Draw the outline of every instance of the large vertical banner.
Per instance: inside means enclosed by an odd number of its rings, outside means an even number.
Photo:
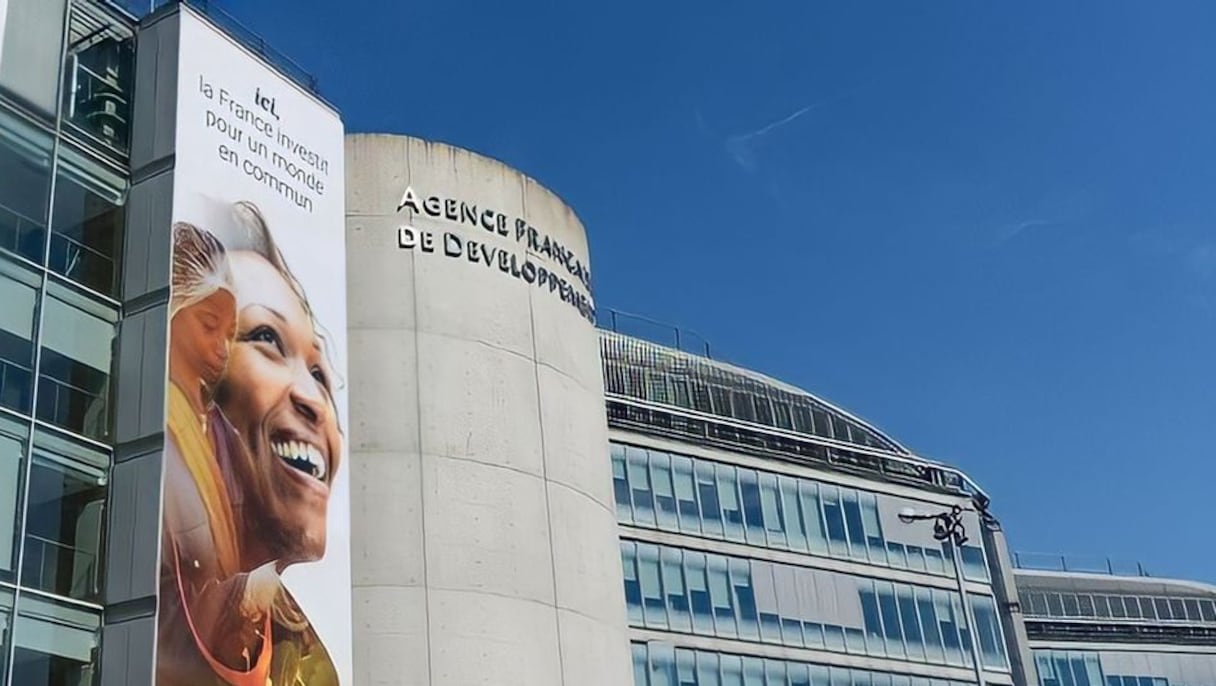
[[[157,686],[323,686],[351,684],[351,626],[346,370],[345,255],[342,123],[335,112],[267,66],[183,5],[180,14],[180,42],[173,206],[173,235],[156,680]]]

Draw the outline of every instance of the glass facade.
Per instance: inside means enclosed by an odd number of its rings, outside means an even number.
[[[964,682],[824,665],[811,663],[743,656],[712,651],[678,648],[661,642],[639,643],[632,643],[634,678],[636,686],[963,686]]]
[[[1019,594],[1022,600],[1023,610],[1028,617],[1116,620],[1138,623],[1148,620],[1154,623],[1207,624],[1216,624],[1216,602],[1210,597],[1190,597],[1147,594],[1081,593],[1044,590],[1022,589]]]
[[[601,344],[606,392],[651,403],[676,407],[747,423],[898,453],[908,452],[871,427],[867,426],[803,392],[781,387],[770,381],[717,364],[705,359],[636,339],[603,332]]]
[[[127,192],[134,49],[133,28],[126,16],[88,0],[8,0],[0,60],[0,683],[25,686],[87,686],[96,682],[108,478],[112,456],[111,380],[115,334],[121,311],[117,299]]]
[[[748,469],[668,452],[615,443],[611,447],[615,499],[619,522],[633,526],[673,531],[703,537],[951,577],[955,575],[951,544],[911,545],[884,531],[878,494],[770,472]],[[988,569],[982,547],[962,546],[964,575],[970,580],[988,581]]]
[[[1034,657],[1040,686],[1208,686],[1216,682],[1216,654],[1173,650],[1169,652],[1152,650],[1151,646],[1142,646],[1137,649],[1113,651],[1094,651],[1034,650]]]
[[[622,561],[629,622],[636,627],[768,643],[933,664],[961,666],[971,665],[971,634],[957,591],[878,580],[873,578],[623,540]],[[986,669],[1007,670],[1003,635],[993,598],[972,594],[968,596],[974,613],[981,656]]]

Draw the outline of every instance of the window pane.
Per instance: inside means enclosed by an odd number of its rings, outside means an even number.
[[[618,520],[623,523],[632,523],[632,509],[623,446],[613,443],[610,447],[612,464],[614,491]]]
[[[55,187],[49,267],[61,275],[102,293],[113,294],[117,289],[118,258],[125,212],[127,185],[122,177],[66,145],[61,150]]]
[[[851,556],[867,560],[868,556],[866,550],[866,539],[857,492],[852,489],[841,489],[842,508],[844,513]]]
[[[652,525],[655,523],[654,502],[647,460],[647,454],[645,450],[627,446],[625,449],[629,484],[632,490],[633,514],[635,523]]]
[[[700,461],[696,466],[696,473],[697,495],[700,501],[700,520],[705,533],[719,537],[723,534],[723,526],[721,516],[721,507],[718,497],[715,476],[715,468],[713,464]],[[681,500],[681,516],[684,517],[683,510],[684,504]]]
[[[741,657],[734,655],[722,655],[720,658],[723,677],[723,686],[743,686],[742,663]]]
[[[32,271],[0,256],[0,405],[25,414],[30,413],[33,389],[33,334],[39,278]]]
[[[919,612],[918,612],[925,644],[926,657],[930,662],[939,663],[943,662],[945,657],[935,606],[930,589],[917,588],[914,595]]]
[[[1076,617],[1080,615],[1078,600],[1076,595],[1071,593],[1062,594],[1062,599],[1064,611],[1064,615],[1067,617]]]
[[[1208,622],[1216,622],[1216,605],[1210,600],[1200,600],[1200,608],[1203,621]]]
[[[751,568],[745,560],[732,559],[729,564],[730,580],[733,593],[733,599],[737,607],[738,627],[739,635],[744,638],[751,639],[759,639],[758,615],[753,587],[751,580]]]
[[[735,467],[723,465],[718,465],[716,471],[719,488],[719,494],[723,512],[723,520],[726,537],[730,540],[741,541],[745,540],[744,518],[739,496]]]
[[[666,609],[661,580],[659,557],[659,550],[656,546],[645,544],[638,544],[638,553],[639,577],[643,602],[645,623],[647,627],[667,628]]]
[[[718,654],[704,651],[697,651],[696,656],[697,681],[699,686],[720,686],[719,673],[719,665]]]
[[[625,594],[627,603],[628,617],[630,624],[640,626],[644,625],[641,589],[637,570],[636,551],[636,543],[625,541],[621,543],[621,552]]]
[[[659,527],[668,530],[678,530],[679,526],[678,517],[672,478],[670,457],[664,452],[649,450],[651,480],[656,510],[656,519]]]
[[[847,536],[843,512],[839,499],[838,488],[823,485],[820,489],[820,494],[824,510],[825,520],[829,544],[829,548],[833,555],[847,555]]]
[[[0,417],[0,579],[11,581],[15,563],[16,543],[15,537],[17,529],[20,488],[20,475],[28,428],[4,417]],[[3,636],[0,636],[0,648],[4,646]]]
[[[8,655],[9,639],[14,622],[13,615],[14,592],[0,586],[0,675],[6,674],[6,667]]]
[[[661,554],[663,588],[665,593],[668,610],[669,625],[671,629],[679,631],[690,631],[692,626],[689,600],[685,590],[681,551],[673,548],[663,548]]]
[[[775,475],[760,473],[760,488],[761,502],[768,544],[772,546],[785,547],[786,543],[784,531],[784,520],[777,488],[777,481]]]
[[[59,686],[67,684],[92,684],[97,670],[99,616],[81,609],[60,605],[31,594],[24,594],[20,602],[12,638],[15,648],[12,670],[12,683],[24,686]]]
[[[874,493],[860,493],[860,501],[863,527],[870,561],[880,564],[887,564],[886,550],[877,509],[877,500]]]
[[[885,654],[885,636],[883,630],[881,612],[879,608],[877,592],[873,589],[874,581],[867,579],[858,580],[864,627],[868,644],[880,649],[873,652],[878,655]]]
[[[1094,606],[1092,596],[1086,595],[1080,595],[1078,598],[1078,606],[1079,612],[1082,617],[1094,617]]]
[[[0,40],[0,86],[48,115],[55,115],[58,98],[58,88],[65,19],[66,0],[8,0],[7,21],[0,26],[4,28],[4,35]]]
[[[0,248],[39,264],[43,262],[45,246],[47,210],[50,189],[52,138],[47,132],[0,112],[0,179],[4,180],[0,187]]]
[[[1158,618],[1162,620],[1169,620],[1173,618],[1167,599],[1163,598],[1155,598],[1154,602]]]
[[[799,480],[799,489],[802,513],[805,521],[809,550],[813,553],[826,554],[828,549],[826,533],[822,517],[822,512],[819,497],[819,490],[817,484],[807,481]]]
[[[1169,601],[1171,612],[1174,620],[1184,621],[1187,615],[1182,600],[1177,598],[1170,598]]]
[[[884,634],[886,638],[886,644],[887,654],[893,656],[904,656],[902,629],[893,583],[887,582],[876,582],[875,585],[879,600],[879,606],[883,622]]]
[[[1145,597],[1140,597],[1139,601],[1141,616],[1148,619],[1157,619],[1154,605],[1151,598]]]
[[[671,459],[674,476],[675,496],[678,506],[680,526],[681,530],[696,533],[701,531],[701,524],[693,477],[693,461],[686,457],[673,455]]]
[[[44,306],[42,342],[37,417],[102,441],[109,436],[109,414],[108,409],[109,379],[116,313],[75,294],[56,284],[50,282]]]
[[[128,146],[132,90],[132,75],[134,60],[134,47],[131,32],[117,22],[110,23],[99,31],[96,27],[96,20],[74,11],[72,19],[73,34],[87,34],[91,39],[70,45],[65,66],[63,118],[89,136],[118,151],[125,152]]]
[[[740,632],[737,615],[743,612],[743,602],[739,601],[737,614],[735,602],[736,595],[732,594],[730,568],[726,559],[720,556],[714,555],[708,557],[709,596],[713,611],[714,625],[719,636],[734,637]],[[746,598],[750,600],[747,611],[754,620],[755,613],[754,597],[751,593],[750,577],[734,582],[748,585]],[[744,563],[737,568],[741,572],[747,567]]]
[[[789,546],[793,549],[801,551],[807,550],[807,542],[804,523],[799,508],[797,481],[793,478],[782,476],[779,480],[779,488],[785,516],[786,528]]]
[[[932,548],[926,548],[925,551],[927,572],[941,574],[947,574],[943,556],[940,549]]]
[[[647,686],[648,682],[647,648],[644,644],[635,643],[631,645],[634,670],[634,686]]]
[[[918,617],[917,607],[914,599],[912,587],[904,584],[896,584],[896,593],[903,632],[908,656],[913,659],[922,660],[926,657],[923,637]]]
[[[691,551],[686,551],[684,557],[686,579],[692,612],[693,631],[705,635],[714,635],[714,620],[708,581],[706,577],[706,559],[703,553]]]
[[[25,527],[25,549],[22,566],[22,582],[29,586],[83,600],[96,600],[100,593],[102,540],[106,487],[105,469],[99,465],[108,463],[107,456],[76,446],[52,452],[39,439],[35,445],[29,476],[29,488]]]
[[[746,538],[748,543],[762,546],[767,544],[764,528],[764,519],[758,480],[755,472],[751,470],[740,469],[738,472],[741,495],[746,521]]]

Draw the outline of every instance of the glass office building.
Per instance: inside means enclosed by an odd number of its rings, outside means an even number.
[[[902,522],[900,512],[936,514],[978,493],[959,471],[923,460],[873,426],[808,393],[754,373],[638,339],[604,331],[602,346],[616,506],[621,535],[621,556],[637,686],[698,686],[848,684],[925,686],[952,683],[1022,684],[1024,660],[1009,596],[1011,572],[999,532],[982,527],[973,511],[962,520],[970,538],[959,548],[934,539],[931,521]]]
[[[0,43],[0,398],[0,683],[27,686],[92,684],[97,668],[101,616],[102,554],[111,450],[111,377],[115,332],[120,313],[116,294],[128,183],[128,148],[133,77],[134,25],[130,16],[103,3],[80,0],[8,0]]]
[[[1065,558],[1050,560],[1029,558],[1015,574],[1040,686],[1204,686],[1216,683],[1216,587],[1194,582],[1149,577],[1138,564],[1134,569],[1119,569],[1112,565],[1078,565]]]

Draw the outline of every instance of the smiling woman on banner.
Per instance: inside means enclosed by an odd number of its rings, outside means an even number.
[[[244,236],[232,242],[231,259],[238,314],[237,334],[226,375],[218,387],[216,399],[233,429],[225,440],[239,449],[220,452],[220,465],[229,489],[241,547],[241,571],[250,571],[271,563],[279,573],[292,564],[319,561],[326,553],[329,492],[341,460],[343,441],[333,394],[335,375],[328,361],[326,343],[303,290],[275,244],[262,214],[251,203],[237,203],[235,211]],[[338,684],[335,668],[311,623],[285,588],[280,587],[271,604],[271,681],[275,686],[300,683],[312,686]]]
[[[338,686],[334,664],[308,618],[278,577],[289,565],[320,560],[325,554],[330,488],[341,461],[343,440],[332,393],[334,382],[324,340],[307,299],[276,246],[261,213],[249,203],[235,205],[235,222],[240,229],[226,248],[208,232],[184,224],[175,228],[174,269],[171,299],[169,414],[165,461],[165,491],[157,686]]]

